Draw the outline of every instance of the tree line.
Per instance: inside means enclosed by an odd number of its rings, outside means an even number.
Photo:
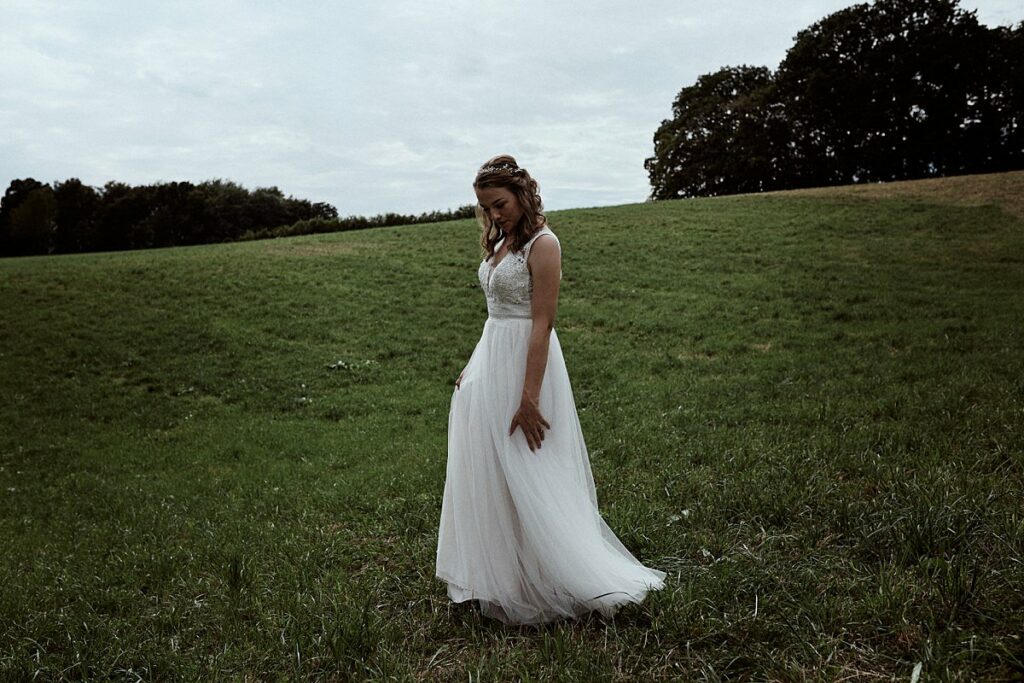
[[[248,189],[226,180],[212,180],[199,183],[173,182],[135,186],[113,181],[97,189],[74,178],[51,185],[28,178],[12,180],[0,202],[0,256],[129,250],[234,241],[450,220],[475,216],[472,204],[450,211],[436,211],[415,215],[387,213],[371,217],[355,216],[340,218],[334,205],[286,196],[276,187]]]
[[[877,0],[872,4],[857,4],[834,13],[799,32],[776,72],[757,66],[728,67],[700,76],[695,84],[682,89],[672,105],[673,118],[663,121],[654,136],[654,156],[645,160],[654,200],[1024,169],[1024,21],[1014,28],[981,26],[974,13],[960,9],[957,0]]]

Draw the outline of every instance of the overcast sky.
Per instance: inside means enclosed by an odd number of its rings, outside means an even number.
[[[723,66],[760,65],[775,69],[800,29],[851,3],[831,0],[595,1],[381,0],[377,2],[289,2],[98,0],[0,0],[0,183],[29,176],[46,183],[76,177],[96,187],[111,179],[136,184],[177,180],[230,179],[250,188],[275,185],[291,196],[333,203],[341,214],[413,213],[457,207],[475,200],[470,186],[477,167],[495,153],[510,153],[537,178],[548,210],[642,202],[650,191],[642,162],[653,153],[653,135],[680,89]],[[988,25],[1011,25],[1024,19],[1022,0],[965,0],[959,5]]]

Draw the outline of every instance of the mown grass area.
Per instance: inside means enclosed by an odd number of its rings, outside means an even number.
[[[471,607],[451,605],[433,573],[452,385],[479,336],[486,311],[476,279],[477,229],[470,221],[166,250],[0,260],[0,671],[6,679],[417,680],[907,680],[919,663],[923,680],[1008,680],[1024,676],[1024,221],[995,201],[960,205],[937,194],[926,198],[771,194],[552,212],[548,219],[565,252],[558,328],[592,460],[603,515],[640,560],[671,573],[667,588],[615,616],[523,629],[486,621]],[[1014,183],[1024,196],[1024,174],[984,177]]]

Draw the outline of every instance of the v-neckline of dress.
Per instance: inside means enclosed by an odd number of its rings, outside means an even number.
[[[510,251],[506,249],[505,253],[500,260],[490,266],[490,270],[488,274],[487,285],[490,290],[494,273],[499,265],[505,261],[510,255]],[[505,237],[501,239],[502,248],[504,248]]]
[[[493,277],[496,270],[511,254],[508,248],[502,258],[497,262],[490,266],[490,272],[488,273],[487,284],[488,291],[490,290]],[[547,226],[545,225],[540,228],[531,238],[528,242],[532,242]],[[507,234],[500,242],[502,249],[507,238]]]

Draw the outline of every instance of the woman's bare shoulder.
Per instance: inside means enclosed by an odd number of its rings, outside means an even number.
[[[560,259],[561,251],[559,242],[553,233],[545,232],[544,234],[536,236],[533,241],[528,257],[528,266],[532,269],[534,265],[539,265],[542,267],[560,268]]]

